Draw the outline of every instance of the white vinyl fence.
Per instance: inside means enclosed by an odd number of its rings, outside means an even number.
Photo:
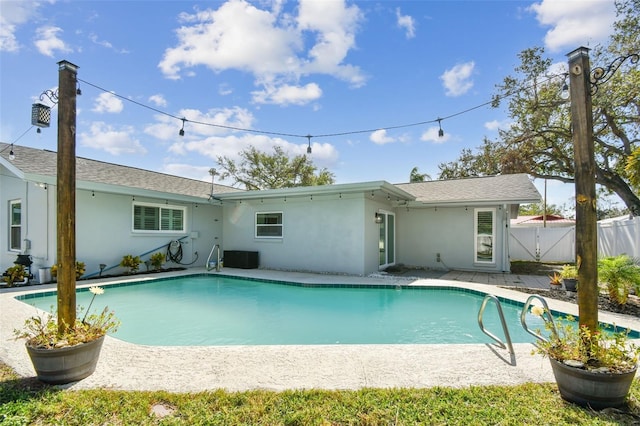
[[[530,227],[510,228],[510,256],[511,260],[551,262],[575,262],[575,227],[554,228]],[[626,254],[632,257],[640,258],[640,217],[635,217],[631,219],[598,222],[598,256],[613,256],[621,254]]]

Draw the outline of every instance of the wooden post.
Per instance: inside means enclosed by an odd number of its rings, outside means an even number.
[[[581,47],[567,54],[569,67],[571,106],[571,119],[573,139],[575,168],[576,226],[576,264],[578,268],[578,297],[579,319],[580,326],[586,326],[592,331],[596,331],[598,324],[597,248],[597,225],[595,179],[596,171],[594,153],[593,125],[590,74],[589,48]]]
[[[76,119],[76,84],[77,66],[67,61],[60,61],[59,66],[58,108],[58,142],[57,165],[57,290],[58,329],[61,334],[76,323],[76,277],[75,273],[76,253],[75,219],[76,159],[75,155]]]

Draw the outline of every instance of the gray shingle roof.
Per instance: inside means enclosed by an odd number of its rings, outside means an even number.
[[[78,182],[78,187],[82,187],[81,182],[87,182],[124,188],[134,188],[163,193],[207,199],[211,191],[211,183],[204,181],[186,178],[125,166],[80,157],[76,157],[76,178]],[[57,172],[57,156],[56,152],[15,145],[12,148],[16,157],[10,163],[21,172],[27,180],[35,180],[39,177],[44,177],[55,180]],[[214,194],[241,191],[235,188],[214,184]],[[0,156],[9,161],[9,153],[8,144],[0,143]]]
[[[395,187],[415,197],[414,203],[431,205],[456,204],[508,203],[512,204],[538,202],[542,199],[540,194],[526,174],[513,174],[486,177],[429,181],[416,183],[396,184]],[[76,176],[79,188],[85,187],[91,189],[91,184],[114,188],[114,192],[127,193],[127,189],[134,188],[140,190],[207,199],[211,191],[211,184],[205,181],[195,180],[137,168],[77,157],[76,162]],[[57,166],[57,152],[13,145],[15,159],[9,162],[9,144],[0,143],[0,155],[28,180],[41,181],[45,178],[50,182],[55,182]],[[232,187],[214,184],[214,195],[241,192],[248,195],[254,191],[247,192]],[[291,191],[299,191],[303,188],[295,188]]]
[[[448,180],[438,180],[415,183],[395,184],[400,188],[416,197],[416,202],[434,205],[439,203],[476,204],[485,202],[494,203],[524,203],[539,202],[542,197],[526,174],[510,174],[504,175]]]

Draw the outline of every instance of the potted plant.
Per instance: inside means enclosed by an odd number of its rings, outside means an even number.
[[[24,265],[20,264],[16,264],[13,266],[8,268],[3,274],[2,279],[6,283],[8,287],[12,287],[15,284],[22,283],[26,283],[27,279],[27,272]]]
[[[165,261],[165,255],[161,252],[157,252],[150,256],[150,262],[153,267],[156,271],[160,270]]]
[[[577,290],[578,272],[577,267],[569,264],[564,264],[560,273],[566,290],[574,292]]]
[[[550,333],[548,339],[541,336],[539,329],[535,352],[549,358],[561,397],[567,401],[597,409],[620,406],[624,404],[637,369],[637,365],[640,349],[628,341],[628,330],[620,331],[602,328],[593,334],[587,326],[577,327],[572,316],[561,319],[556,325],[548,309],[538,306],[532,306],[531,313],[544,319],[546,328]]]
[[[121,267],[127,268],[127,273],[132,274],[138,272],[139,266],[142,262],[139,256],[135,256],[128,254],[122,257],[120,264]]]
[[[23,329],[14,330],[15,338],[26,340],[26,348],[39,380],[52,384],[62,384],[77,381],[87,377],[94,372],[105,335],[110,332],[115,332],[120,324],[113,312],[106,307],[99,313],[89,313],[96,295],[104,294],[104,290],[100,287],[93,286],[89,290],[93,295],[90,303],[81,320],[76,320],[75,324],[66,328],[64,332],[60,331],[59,326],[53,314],[45,314],[45,316],[35,316],[27,319]]]
[[[563,283],[561,275],[557,272],[554,272],[553,275],[549,275],[550,283],[550,287],[552,290],[556,290],[561,288]]]
[[[76,279],[80,278],[85,274],[86,270],[85,264],[84,262],[76,261],[75,267],[75,271]],[[57,277],[57,273],[58,267],[55,263],[51,268],[51,276],[54,281]]]
[[[606,257],[598,260],[598,278],[604,288],[608,293],[610,300],[621,305],[626,305],[631,289],[635,290],[636,294],[640,293],[640,268],[630,256],[626,255],[620,255],[618,256]]]

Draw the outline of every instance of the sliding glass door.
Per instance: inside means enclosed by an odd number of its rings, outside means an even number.
[[[379,238],[379,267],[382,269],[395,264],[395,214],[381,210],[378,214],[380,223]]]

